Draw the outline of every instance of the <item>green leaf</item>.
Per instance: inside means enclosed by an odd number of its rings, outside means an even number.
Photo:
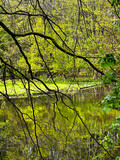
[[[115,120],[120,121],[120,116],[115,118],[117,119]]]

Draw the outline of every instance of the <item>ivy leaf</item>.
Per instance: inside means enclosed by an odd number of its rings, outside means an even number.
[[[120,0],[112,0],[111,5],[114,6],[115,5],[116,6],[120,5]]]
[[[117,119],[115,120],[120,121],[120,116],[115,118]]]
[[[104,70],[105,67],[113,66],[112,65],[116,64],[116,59],[114,58],[114,54],[116,53],[106,53],[104,58],[103,56],[99,61],[100,64],[101,62],[101,66]]]

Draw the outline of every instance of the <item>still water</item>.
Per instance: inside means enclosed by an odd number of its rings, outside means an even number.
[[[48,96],[44,96],[34,97],[32,100],[32,106],[30,99],[26,98],[17,98],[11,99],[11,103],[3,99],[0,102],[1,106],[0,111],[0,160],[37,160],[41,159],[50,160],[109,160],[113,159],[106,153],[102,147],[91,138],[90,133],[101,144],[104,136],[109,135],[109,127],[112,123],[114,118],[120,115],[120,111],[112,110],[107,113],[103,112],[100,102],[107,92],[109,92],[109,88],[101,87],[97,87],[89,89],[82,90],[77,93],[69,95],[71,98],[71,100],[63,95],[54,96],[52,95]],[[115,157],[119,156],[119,151],[120,147],[115,148],[114,145],[107,148],[107,149],[112,156]],[[119,145],[119,137],[114,137],[114,139]],[[89,129],[90,135],[88,132]],[[88,129],[87,131],[86,126]]]

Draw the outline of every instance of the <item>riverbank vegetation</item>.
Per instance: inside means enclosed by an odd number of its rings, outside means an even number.
[[[59,79],[56,82],[56,84],[61,92],[68,94],[73,94],[81,90],[82,89],[86,89],[92,87],[98,87],[96,86],[101,85],[103,84],[99,81],[91,81],[91,82],[86,80],[82,81],[77,81],[77,80],[70,82],[67,80],[67,81],[65,80],[63,81]],[[25,87],[25,85],[27,89],[28,88],[27,84],[27,80],[26,83],[25,81],[23,86],[23,83],[19,80],[15,81],[15,83],[14,85],[12,80],[7,80],[6,82],[7,90],[7,94],[11,97],[15,97],[13,98],[17,97],[18,98],[22,97],[26,97],[27,95],[27,93]],[[45,93],[44,93],[38,89],[31,83],[31,94],[34,96],[43,95],[47,92],[47,90],[43,84],[39,82],[35,81],[34,83],[37,85],[39,85],[40,89],[44,91]],[[51,80],[47,80],[45,83],[45,85],[46,85],[52,90],[56,90],[56,86],[54,84]],[[0,88],[2,93],[5,93],[5,90],[4,83],[0,83]],[[2,94],[0,94],[1,98],[3,97]]]
[[[23,156],[22,158],[44,159],[93,159],[119,159],[120,155],[116,152],[120,146],[120,119],[119,115],[120,99],[120,36],[120,0],[31,0],[0,0],[0,89],[0,115],[1,133],[0,158],[5,159],[15,154],[11,151],[9,155],[9,150],[4,141],[9,144],[10,150],[12,142],[15,146],[20,146],[20,150],[16,150],[16,153],[20,152]],[[107,112],[111,110],[112,113],[116,112],[116,119],[114,114],[109,114],[113,121],[107,124],[106,132],[101,115],[95,114],[89,110],[86,115],[82,114],[82,108],[79,106],[85,98],[84,105],[87,111],[86,96],[92,103],[91,96],[94,90],[95,95],[93,97],[94,101],[93,110],[95,109],[99,112],[98,106],[102,111]],[[89,126],[95,116],[99,120],[104,127],[99,126],[100,130],[96,132],[94,129],[98,122],[94,123],[93,128]],[[108,84],[109,93],[106,96],[105,89],[98,89],[94,87],[97,84]],[[82,142],[80,146],[80,141],[78,137],[82,137],[82,140],[89,141],[89,147],[85,147]],[[93,90],[88,94],[84,95],[83,88],[87,88],[93,86]],[[102,90],[103,95],[102,99],[98,99],[100,90]],[[18,124],[20,133],[18,135],[15,128]],[[80,94],[79,101],[75,98],[78,93]],[[22,102],[21,97],[24,98],[27,103]],[[115,147],[114,152],[110,147]],[[34,99],[35,95],[37,99],[36,103]],[[97,105],[95,100],[99,100]],[[90,121],[88,117],[93,117]],[[69,93],[73,93],[71,97]],[[45,97],[38,95],[46,95]],[[99,131],[102,134],[98,135]],[[81,135],[79,133],[83,131]],[[73,145],[71,139],[74,143]]]

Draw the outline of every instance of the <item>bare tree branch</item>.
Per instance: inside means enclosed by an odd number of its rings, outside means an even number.
[[[65,53],[70,56],[75,57],[73,58],[78,58],[82,59],[86,62],[95,70],[102,75],[104,75],[104,73],[94,66],[92,62],[85,57],[78,55],[72,53],[66,50],[57,43],[56,40],[49,36],[43,35],[45,34],[35,32],[31,32],[23,34],[16,34],[9,30],[7,26],[2,22],[0,20],[0,24],[3,29],[10,35],[11,35],[14,40],[22,53],[29,67],[29,70],[31,74],[32,79],[33,78],[32,71],[29,63],[26,56],[25,55],[20,46],[15,37],[24,37],[30,35],[36,35],[38,36],[52,41],[53,44],[61,51]]]

